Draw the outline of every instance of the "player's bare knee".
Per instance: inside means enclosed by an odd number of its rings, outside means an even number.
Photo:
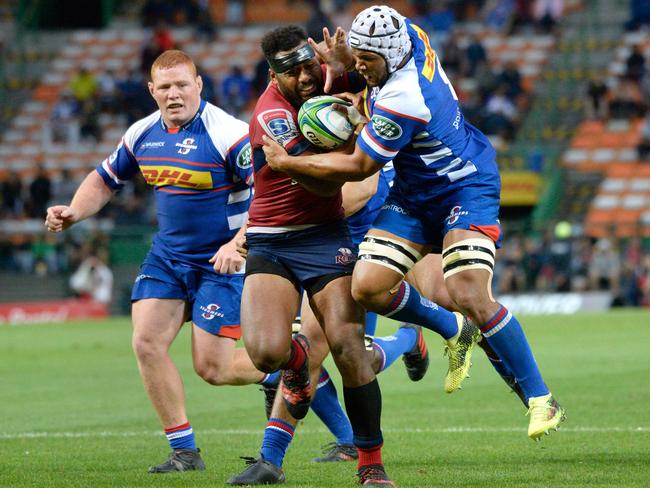
[[[132,339],[132,348],[136,357],[139,362],[149,361],[164,356],[168,350],[166,346],[150,336],[138,335],[134,335]]]
[[[230,384],[229,377],[223,368],[211,361],[194,361],[194,369],[198,376],[208,383],[215,386],[227,385]]]

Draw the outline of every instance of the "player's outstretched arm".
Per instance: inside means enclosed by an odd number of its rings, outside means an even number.
[[[353,69],[355,61],[350,48],[347,44],[347,38],[345,30],[338,26],[333,38],[330,35],[329,30],[325,27],[323,30],[323,36],[324,40],[320,43],[316,43],[312,38],[308,38],[308,42],[323,63],[327,65],[326,77],[324,87],[325,94],[330,92],[333,82],[336,78]]]
[[[86,177],[77,190],[69,206],[61,205],[52,206],[48,208],[45,223],[49,232],[61,232],[76,223],[95,214],[105,206],[109,202],[113,195],[113,191],[106,185],[98,172],[94,170],[86,176]]]

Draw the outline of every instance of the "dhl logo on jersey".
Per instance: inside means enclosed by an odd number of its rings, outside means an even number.
[[[202,190],[205,189],[211,189],[213,186],[211,173],[208,171],[196,171],[170,166],[156,166],[152,167],[142,167],[141,171],[147,183],[153,186],[175,186]]]
[[[425,63],[421,72],[424,77],[430,82],[431,82],[434,76],[436,63],[435,62],[435,51],[431,47],[428,35],[419,27],[417,25],[411,24],[414,30],[417,32],[418,36],[423,43],[425,51]]]

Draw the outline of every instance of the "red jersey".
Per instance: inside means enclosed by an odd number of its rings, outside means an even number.
[[[298,127],[297,121],[298,111],[283,97],[276,84],[271,83],[258,100],[249,125],[249,133],[253,155],[255,193],[249,212],[248,230],[255,232],[265,232],[258,227],[281,229],[283,231],[297,230],[296,226],[302,228],[343,219],[342,197],[340,190],[336,195],[329,197],[318,196],[304,188],[285,173],[272,170],[267,164],[263,150],[262,136],[267,135],[285,148],[290,155],[295,156],[314,148],[304,137]],[[332,92],[349,91],[348,77],[346,75],[335,81]]]

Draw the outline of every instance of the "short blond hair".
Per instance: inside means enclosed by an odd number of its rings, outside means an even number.
[[[151,66],[150,74],[152,81],[154,76],[155,71],[159,69],[168,69],[183,64],[189,65],[194,77],[198,76],[196,66],[191,57],[181,50],[167,50],[158,56]]]

